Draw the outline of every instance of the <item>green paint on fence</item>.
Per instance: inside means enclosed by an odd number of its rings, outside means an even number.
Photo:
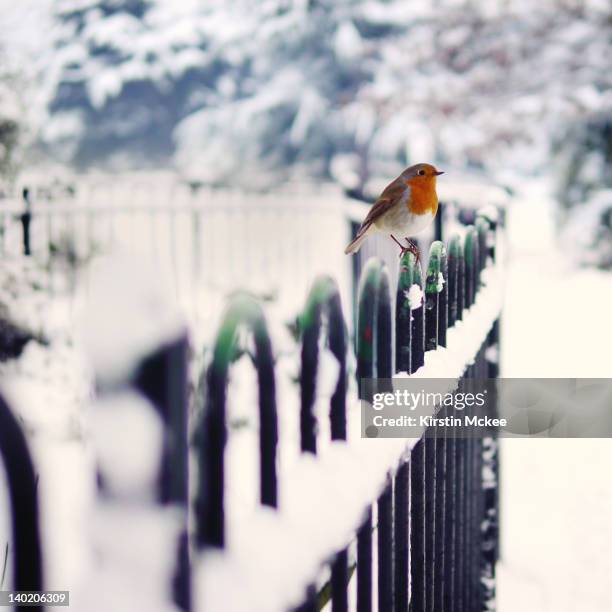
[[[416,262],[416,259],[412,264],[412,285],[417,284],[422,290],[423,286],[423,277],[422,270],[420,262]]]
[[[475,258],[477,250],[477,236],[475,228],[471,226],[467,229],[466,238],[465,236],[464,254],[466,265],[473,266],[475,262]]]
[[[413,254],[407,251],[400,259],[398,281],[398,290],[401,289],[408,290],[412,283],[412,277],[415,258]]]
[[[476,219],[476,229],[478,240],[479,263],[478,267],[479,271],[485,268],[488,254],[487,252],[488,248],[488,238],[490,230],[490,223],[484,218],[481,217]]]
[[[410,307],[407,293],[412,285],[413,284],[414,264],[415,258],[412,253],[406,253],[401,257],[398,278],[396,308],[401,309],[401,316],[410,317]]]
[[[442,259],[445,255],[445,249],[443,243],[439,241],[436,241],[431,244],[427,271],[425,291],[429,294],[439,293],[440,289],[439,285],[440,283],[441,265]]]
[[[322,306],[336,293],[337,289],[336,284],[332,278],[328,276],[324,276],[317,279],[308,296],[304,310],[299,320],[300,331],[305,331],[317,323],[317,313]]]
[[[229,366],[240,354],[240,350],[237,336],[241,327],[246,326],[257,339],[268,335],[267,329],[262,309],[254,296],[244,292],[238,292],[232,299],[227,309],[215,342],[212,367],[219,370],[226,370]]]
[[[449,243],[448,251],[450,257],[454,257],[458,259],[463,255],[463,251],[461,242],[461,238],[457,235],[452,237]]]
[[[357,351],[358,359],[362,364],[362,368],[368,364],[367,369],[373,368],[375,331],[376,327],[376,315],[379,285],[381,281],[382,265],[379,260],[373,258],[367,261],[363,269],[358,292],[358,332]],[[364,373],[362,377],[373,375]]]

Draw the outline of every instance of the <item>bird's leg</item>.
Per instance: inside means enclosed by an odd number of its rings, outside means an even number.
[[[405,241],[407,242],[408,246],[406,250],[414,254],[417,264],[420,260],[420,256],[418,246],[416,242],[407,237],[405,237]]]
[[[391,233],[390,235],[391,239],[400,247],[400,249],[404,250],[406,249]]]
[[[400,248],[401,249],[399,258],[401,259],[406,252],[414,252],[409,248],[411,247],[406,247],[399,242],[391,233],[390,236],[394,241]]]

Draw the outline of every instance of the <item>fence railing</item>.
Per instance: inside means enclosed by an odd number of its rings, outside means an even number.
[[[497,377],[497,365],[491,357],[499,341],[499,314],[495,219],[481,217],[459,237],[431,243],[426,274],[411,253],[401,259],[393,301],[387,265],[373,259],[363,265],[357,298],[356,371],[352,373],[348,357],[349,333],[337,285],[329,276],[316,280],[299,320],[299,437],[304,459],[298,466],[290,490],[302,489],[300,497],[282,506],[283,488],[288,488],[287,475],[278,471],[279,440],[277,386],[274,350],[262,308],[254,297],[242,293],[232,299],[214,343],[210,360],[198,388],[204,394],[201,413],[192,427],[188,424],[186,338],[180,338],[144,359],[134,379],[125,382],[148,398],[158,411],[165,430],[156,500],[180,508],[171,577],[174,601],[184,610],[319,610],[330,601],[332,610],[429,611],[462,612],[493,608],[498,533],[497,478],[499,461],[496,438],[463,439],[428,428],[420,439],[379,441],[360,438],[359,402],[349,377],[360,379],[434,374],[431,357],[442,347],[465,357],[454,373],[459,393],[470,387],[472,379]],[[228,478],[224,458],[229,433],[226,409],[229,371],[236,358],[250,353],[257,374],[259,437],[260,504],[271,509],[262,521],[266,534],[247,534],[244,552],[228,547],[225,494]],[[316,417],[313,412],[322,345],[328,346],[338,365],[336,383],[329,404],[330,429],[335,453],[319,459]],[[187,475],[190,429],[194,429],[198,472],[191,492]],[[14,450],[10,450],[2,428],[3,455],[11,483],[23,466],[16,465]],[[40,562],[39,545],[16,537],[22,555],[35,554],[30,569]],[[36,533],[36,496],[30,498],[31,533]],[[190,502],[194,508],[193,536],[188,530],[186,510]],[[228,575],[241,594],[229,593]],[[37,573],[27,584],[39,586],[41,578]],[[14,486],[31,491],[28,479]],[[9,415],[8,408],[0,404],[0,415]],[[318,530],[324,530],[326,538],[314,537]],[[333,515],[335,531],[326,526]],[[476,346],[466,357],[465,345]]]
[[[342,548],[328,550],[329,578],[303,586],[305,597],[298,610],[319,610],[330,598],[332,610],[387,610],[466,610],[489,609],[494,599],[494,573],[497,545],[497,477],[482,478],[498,472],[497,439],[459,439],[446,433],[436,436],[430,427],[398,464],[389,466],[380,484],[380,494],[362,509],[364,518]],[[453,237],[447,248],[439,241],[432,243],[424,283],[420,265],[410,253],[402,257],[396,294],[395,329],[387,268],[380,261],[371,260],[363,266],[358,294],[357,359],[357,378],[391,378],[395,372],[411,374],[425,366],[427,353],[448,345],[447,330],[471,315],[476,299],[484,299],[485,269],[494,267],[496,223],[481,216],[474,227],[467,228],[464,239]],[[326,277],[314,285],[301,320],[302,363],[300,373],[302,451],[316,453],[317,443],[311,407],[314,399],[321,316],[326,310],[328,345],[340,365],[338,379],[330,407],[332,438],[346,440],[345,371],[345,324],[334,283]],[[498,309],[458,378],[458,392],[464,392],[474,378],[496,377],[497,365],[487,360],[487,350],[498,344]],[[218,411],[216,399],[209,394],[204,416]],[[223,326],[217,340],[226,346],[228,330]],[[356,582],[354,600],[349,597],[351,579]],[[197,519],[204,527],[209,516],[201,513]],[[265,422],[260,420],[260,436],[265,436]],[[261,371],[256,353],[255,365],[258,370],[261,390]],[[223,456],[223,447],[215,447],[219,456]],[[257,560],[253,559],[253,571],[257,572]],[[459,332],[454,341],[462,341]],[[361,477],[357,469],[352,477]]]

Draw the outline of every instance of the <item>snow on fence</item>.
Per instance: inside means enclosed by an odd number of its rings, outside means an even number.
[[[361,437],[360,405],[350,367],[349,334],[338,286],[328,275],[315,281],[299,321],[301,350],[299,373],[299,437],[302,454],[289,471],[279,471],[279,415],[287,406],[279,405],[275,354],[262,305],[251,294],[234,295],[212,347],[212,356],[197,391],[202,394],[202,411],[189,423],[187,338],[179,332],[142,357],[129,378],[99,388],[99,401],[115,407],[101,423],[102,452],[99,461],[96,546],[107,558],[104,574],[91,576],[80,590],[88,609],[170,609],[173,601],[182,610],[230,611],[332,610],[465,611],[493,608],[497,551],[497,439],[461,439],[428,431],[419,440],[389,439],[382,442]],[[416,376],[456,379],[460,393],[469,389],[472,379],[498,376],[496,360],[501,302],[500,267],[496,263],[496,225],[494,215],[482,216],[461,237],[432,242],[425,277],[411,253],[400,259],[394,308],[388,266],[376,259],[363,263],[357,298],[356,379]],[[239,354],[250,353],[257,374],[259,434],[259,509],[243,522],[229,541],[226,502],[228,475],[226,469],[228,374]],[[36,484],[32,475],[16,479],[29,466],[24,449],[15,446],[23,436],[6,434],[16,427],[5,404],[0,402],[0,442],[11,494],[15,540],[13,588],[40,589],[40,555],[37,534]],[[318,392],[322,350],[326,345],[337,363],[337,373],[329,404],[331,447],[318,455],[317,421],[313,408]],[[160,466],[144,469],[133,456],[147,447],[159,448]],[[100,582],[108,597],[100,601],[92,590]],[[116,457],[117,437],[130,444]],[[198,476],[188,479],[189,454]],[[29,557],[28,573],[22,574],[24,554]],[[190,504],[193,508],[193,524],[188,521]],[[193,446],[187,439],[193,429]]]

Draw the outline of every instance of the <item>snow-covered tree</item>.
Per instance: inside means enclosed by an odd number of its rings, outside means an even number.
[[[214,83],[215,65],[207,64],[204,51],[205,43],[186,15],[182,20],[176,10],[169,16],[151,0],[65,0],[56,4],[55,15],[59,26],[48,79],[52,91],[49,105],[50,117],[42,133],[43,141],[66,160],[84,168],[92,164],[150,165],[167,160],[173,150],[172,132],[176,124],[193,109],[194,99],[202,94],[202,83]]]
[[[4,50],[0,48],[0,99],[0,194],[10,191],[11,184],[14,179],[20,163],[21,157],[20,145],[23,139],[26,128],[23,124],[23,101],[21,97],[22,85],[20,78],[12,68],[6,63]]]
[[[180,167],[213,182],[235,182],[257,186],[291,175],[328,176],[334,162],[347,156],[351,172],[367,173],[367,156],[371,138],[378,122],[375,100],[367,100],[360,94],[364,84],[371,80],[377,65],[376,43],[381,37],[400,32],[400,28],[387,23],[372,27],[367,20],[355,21],[366,3],[360,0],[313,0],[309,2],[243,2],[241,26],[227,29],[220,35],[209,34],[215,41],[214,51],[224,58],[225,68],[218,82],[218,100],[213,104],[205,104],[176,127],[177,161]],[[218,14],[219,22],[227,24],[231,19],[229,11],[235,9],[235,3]]]
[[[52,94],[51,117],[42,136],[56,150],[64,142],[63,157],[82,166],[101,163],[142,164],[166,163],[171,157],[179,169],[193,180],[251,188],[268,187],[289,177],[332,178],[352,189],[363,189],[372,175],[390,176],[406,163],[427,159],[447,165],[492,170],[509,166],[528,173],[540,170],[548,156],[551,137],[567,122],[610,106],[611,86],[608,24],[611,9],[599,0],[529,3],[523,0],[488,2],[452,0],[211,0],[207,2],[159,0],[66,0],[58,5],[56,16],[61,27],[49,74]]]
[[[612,114],[608,112],[601,112],[587,118],[572,122],[557,140],[554,148],[557,176],[557,198],[560,204],[558,220],[561,231],[561,239],[574,250],[576,259],[584,263],[593,264],[603,268],[612,268]]]

